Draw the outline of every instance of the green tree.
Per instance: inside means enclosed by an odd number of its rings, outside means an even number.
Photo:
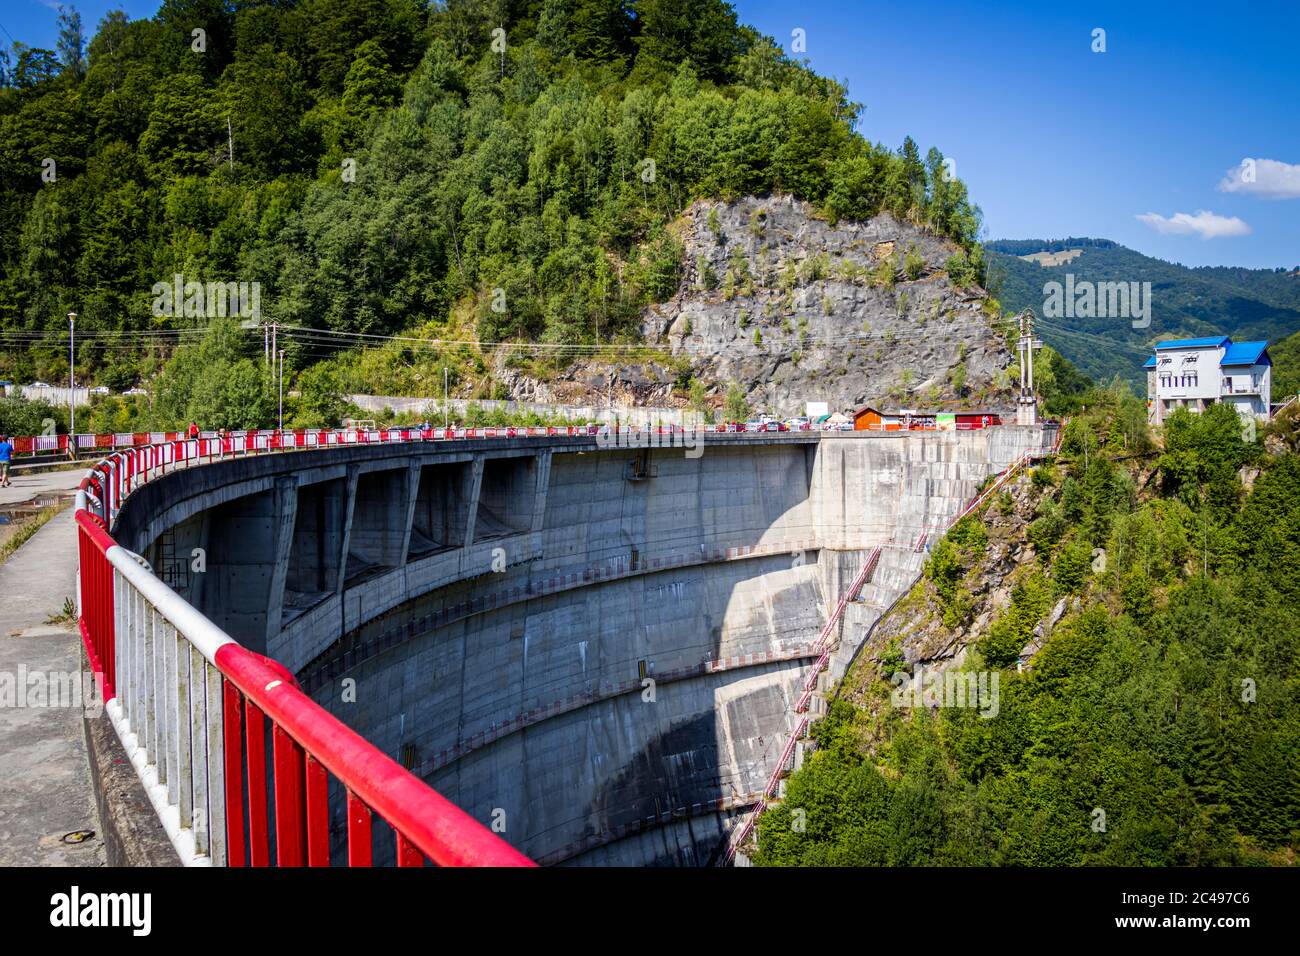
[[[738,382],[733,381],[728,384],[723,407],[723,414],[726,421],[731,422],[742,422],[748,419],[751,413],[751,408],[744,391]]]

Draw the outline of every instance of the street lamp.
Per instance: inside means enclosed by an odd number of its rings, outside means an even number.
[[[75,447],[76,443],[75,434],[75,320],[78,314],[70,311],[68,315],[70,326],[70,421],[69,433],[70,451],[71,456],[75,457]]]

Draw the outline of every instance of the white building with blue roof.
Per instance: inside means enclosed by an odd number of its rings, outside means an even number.
[[[1217,402],[1233,405],[1240,416],[1265,420],[1269,417],[1271,394],[1271,365],[1267,341],[1234,342],[1228,336],[1161,341],[1154,346],[1154,355],[1145,362],[1148,384],[1148,420],[1158,426],[1178,407],[1185,407],[1194,412],[1200,412]]]

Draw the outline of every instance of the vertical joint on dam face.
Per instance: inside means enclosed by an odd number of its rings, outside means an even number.
[[[464,543],[468,544],[476,540],[478,503],[481,489],[485,462],[481,456],[475,456],[470,468],[468,490],[466,495],[467,509],[467,520],[465,526]]]
[[[410,543],[413,531],[413,520],[419,486],[421,468],[417,462],[409,462],[404,477],[403,490],[402,531],[398,562],[399,567],[405,565],[409,559],[410,549]]]
[[[268,597],[264,645],[278,634],[282,625],[287,575],[290,556],[294,542],[299,498],[297,477],[291,475],[276,479],[275,496],[276,524],[274,545],[274,562]]]

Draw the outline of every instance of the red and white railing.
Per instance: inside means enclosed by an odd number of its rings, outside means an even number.
[[[615,430],[596,426],[525,428],[207,433],[190,440],[171,433],[109,436],[117,449],[88,472],[77,495],[80,633],[109,716],[180,858],[188,865],[329,865],[332,855],[353,865],[369,865],[373,855],[372,818],[377,815],[393,829],[397,865],[522,865],[532,862],[313,702],[284,667],[241,646],[157,578],[144,560],[116,544],[109,530],[125,499],[141,485],[172,470],[232,456],[341,445],[502,437],[607,436],[682,436],[682,426]],[[347,821],[339,853],[331,853],[328,790],[331,775],[342,789]],[[803,717],[764,793],[770,796],[809,719]],[[818,640],[823,646],[850,597],[845,594]],[[849,592],[861,587],[879,555],[878,548]],[[711,432],[736,433],[745,428],[709,425]],[[741,840],[728,847],[729,860]],[[741,837],[751,832],[756,812]]]
[[[205,431],[199,437],[204,440],[219,439],[242,451],[246,449],[299,448],[326,445],[424,439],[429,440],[479,438],[573,436],[609,434],[670,436],[676,434],[700,432],[711,434],[771,434],[785,432],[838,432],[855,430],[850,426],[787,425],[774,422],[750,422],[700,425],[610,426],[591,424],[560,426],[513,426],[436,428],[402,427],[367,430],[304,429],[289,431],[263,430],[235,431],[219,436],[217,432]],[[184,432],[153,432],[17,436],[9,438],[17,457],[45,454],[67,454],[71,445],[80,454],[97,452],[104,453],[161,444],[186,439]],[[857,431],[885,432],[971,430],[996,427],[1000,424],[958,423],[950,428],[931,425],[869,425],[857,427]]]
[[[241,646],[157,578],[142,559],[115,543],[107,525],[127,494],[168,467],[236,452],[219,437],[140,447],[107,459],[89,473],[78,495],[79,629],[107,712],[171,842],[186,865],[325,866],[334,858],[354,866],[370,866],[374,852],[372,821],[376,815],[393,830],[396,864],[527,866],[532,862],[312,701],[284,667]],[[342,789],[346,822],[332,855],[328,795],[331,776]]]
[[[415,426],[365,430],[347,429],[255,430],[226,432],[202,431],[198,437],[203,440],[219,440],[227,444],[227,451],[284,449],[397,441],[522,437],[637,436],[668,436],[699,433],[722,434],[749,434],[817,431],[811,425],[795,428],[757,423],[726,423],[715,425],[608,426],[593,424],[556,426],[431,427],[425,430]],[[184,432],[139,432],[133,433],[76,434],[72,439],[66,434],[15,436],[9,439],[17,456],[25,456],[49,453],[67,453],[70,444],[80,453],[95,452],[106,453],[187,439]]]

